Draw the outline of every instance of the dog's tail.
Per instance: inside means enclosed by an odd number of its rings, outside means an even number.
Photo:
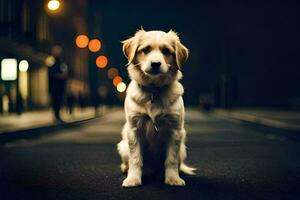
[[[180,171],[181,171],[186,174],[191,175],[195,175],[195,172],[196,168],[190,167],[186,165],[186,164],[182,162],[180,165]]]

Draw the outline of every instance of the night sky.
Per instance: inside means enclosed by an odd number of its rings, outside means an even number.
[[[299,82],[300,78],[299,61],[299,3],[295,1],[261,1],[257,0],[251,1],[211,1],[207,0],[193,1],[123,1],[119,0],[103,1],[89,1],[88,7],[89,17],[94,20],[90,29],[103,40],[103,49],[110,59],[110,66],[117,66],[126,77],[126,60],[122,53],[120,41],[132,36],[139,27],[143,26],[145,30],[162,30],[167,31],[172,29],[178,32],[182,41],[190,50],[190,57],[183,69],[184,73],[185,99],[188,104],[197,104],[199,95],[216,92],[222,76],[229,77],[231,82],[231,95],[236,106],[285,106],[291,101],[300,97]]]

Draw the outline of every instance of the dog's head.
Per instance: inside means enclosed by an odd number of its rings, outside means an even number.
[[[128,60],[128,71],[131,78],[137,82],[142,85],[146,85],[153,84],[157,86],[161,86],[169,84],[176,80],[180,79],[182,75],[180,71],[181,67],[188,57],[189,52],[187,48],[181,43],[179,38],[177,34],[172,30],[168,32],[158,31],[146,31],[142,29],[136,32],[134,36],[122,42],[123,44],[123,51]]]

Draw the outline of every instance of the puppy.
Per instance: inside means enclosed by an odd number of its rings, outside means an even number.
[[[188,57],[189,51],[181,42],[177,34],[171,30],[170,32],[156,31],[146,31],[142,29],[136,32],[134,36],[122,42],[123,44],[123,51],[128,60],[128,71],[131,81],[128,87],[124,105],[126,117],[126,122],[122,131],[122,140],[117,146],[122,161],[121,168],[123,173],[128,173],[126,178],[123,182],[122,187],[134,187],[142,184],[142,167],[146,162],[153,164],[162,163],[165,179],[165,184],[176,186],[185,186],[185,181],[179,175],[179,170],[187,174],[193,175],[195,169],[183,164],[186,157],[186,147],[185,145],[186,133],[184,126],[184,105],[182,96],[184,91],[183,87],[179,81],[182,78],[181,67]],[[154,166],[160,166],[159,164]]]

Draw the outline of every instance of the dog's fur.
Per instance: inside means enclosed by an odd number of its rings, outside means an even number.
[[[163,164],[165,177],[165,184],[183,186],[185,182],[179,175],[179,169],[185,173],[192,175],[195,169],[183,164],[186,157],[186,148],[185,144],[186,132],[184,126],[184,105],[182,97],[184,91],[183,87],[179,81],[182,77],[181,68],[188,56],[189,52],[187,48],[181,43],[177,34],[172,30],[168,32],[158,31],[146,31],[142,29],[136,32],[134,36],[122,42],[123,44],[123,51],[128,60],[128,71],[131,81],[128,87],[125,103],[126,122],[122,131],[122,140],[118,145],[118,151],[122,160],[121,168],[122,172],[128,173],[127,177],[123,182],[123,187],[131,187],[141,185],[142,167],[148,162],[157,167],[161,163]],[[158,69],[153,74],[153,63],[159,63]]]

